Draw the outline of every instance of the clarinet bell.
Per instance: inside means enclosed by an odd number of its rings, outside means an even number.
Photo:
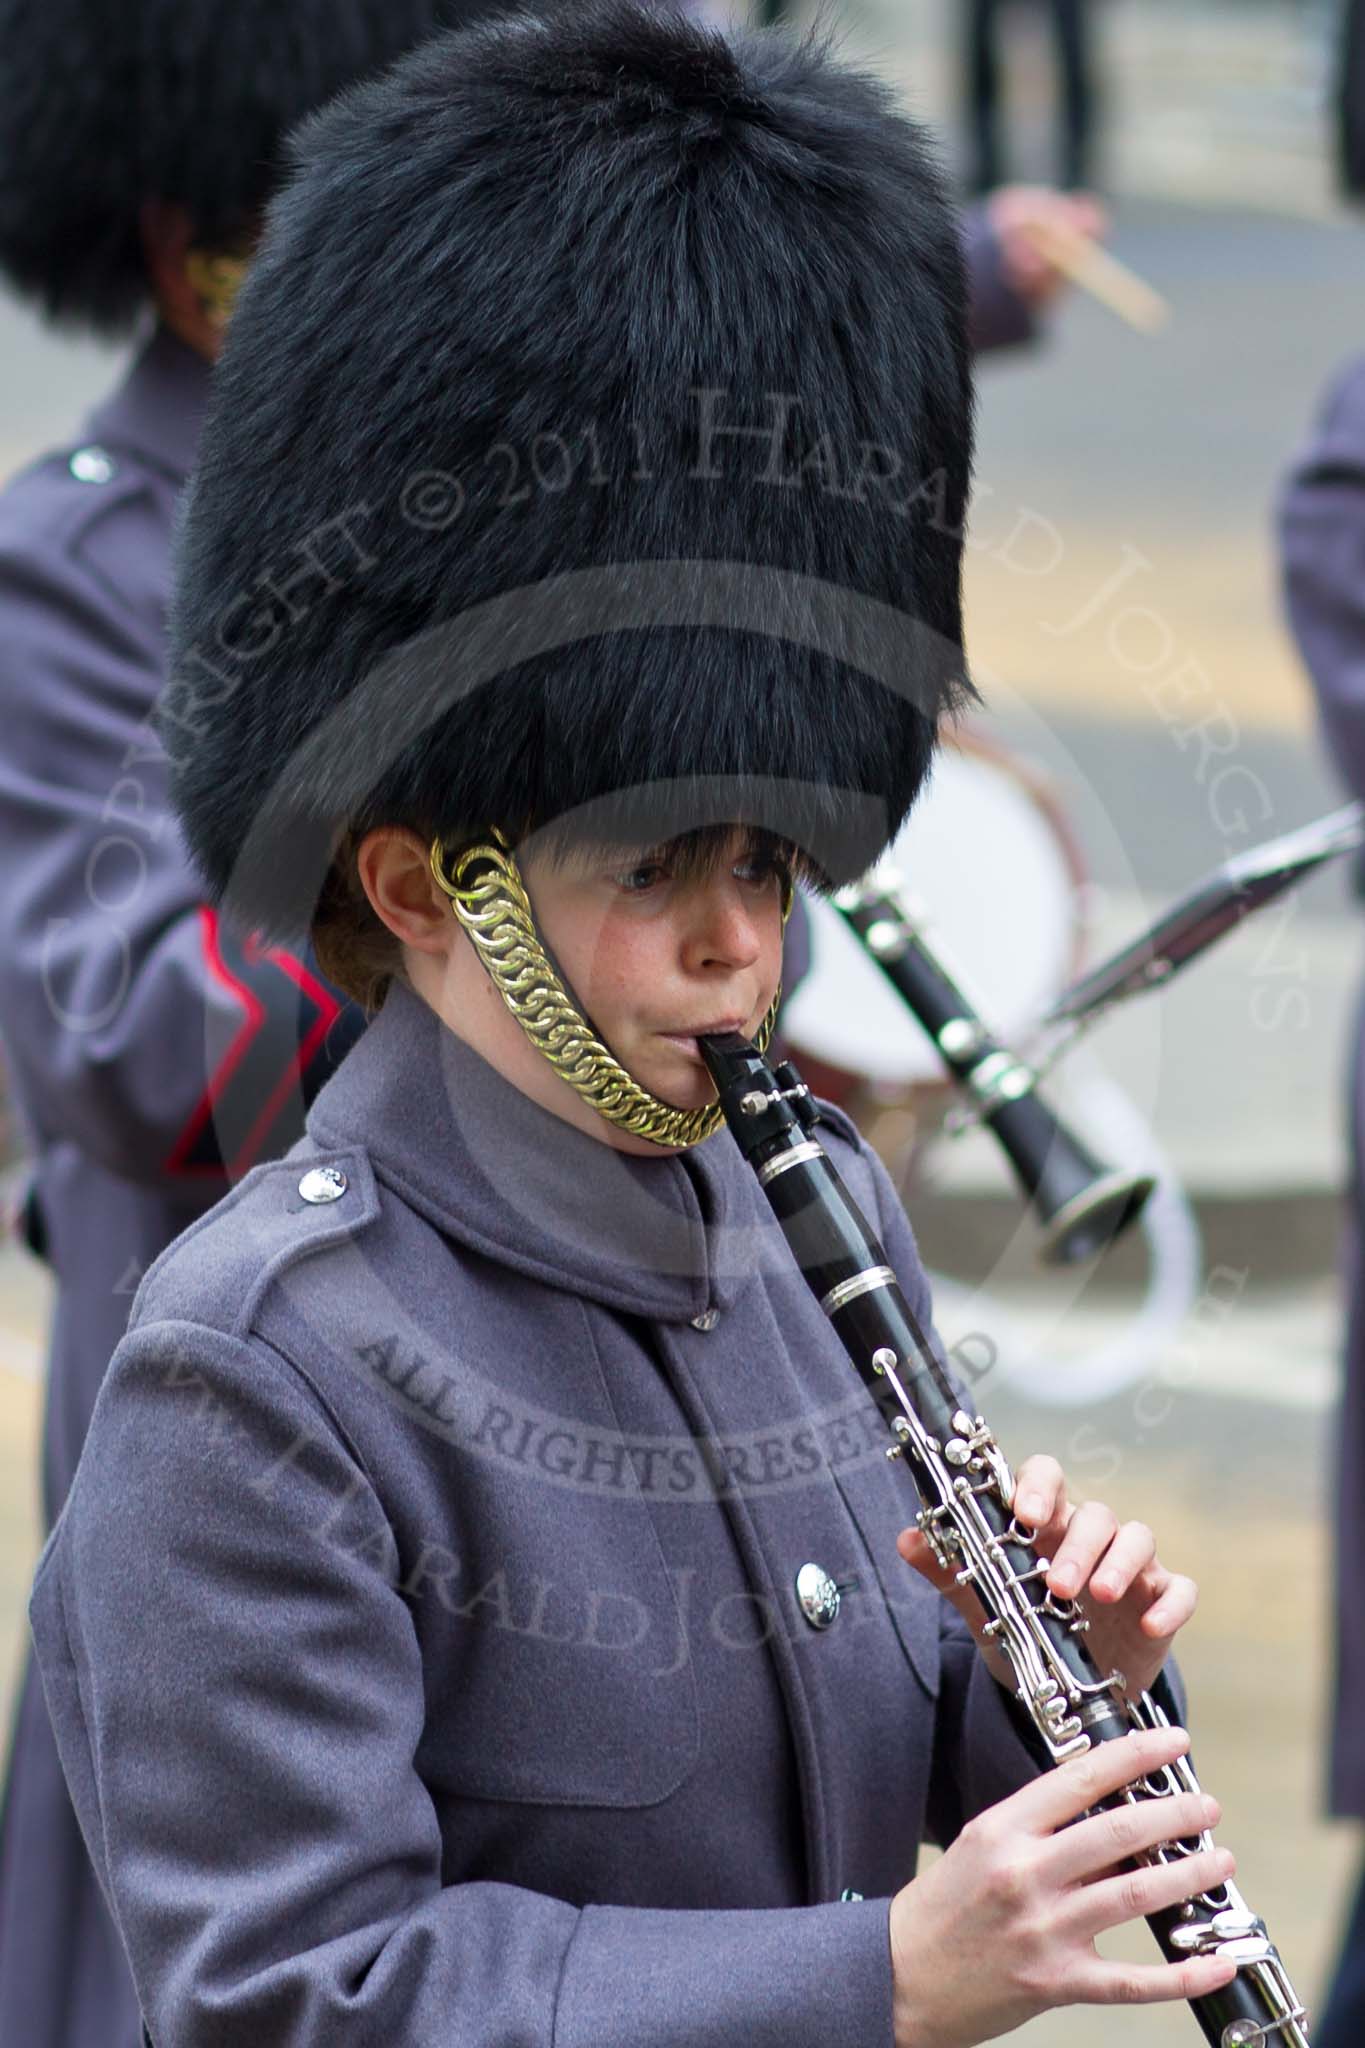
[[[988,1110],[985,1118],[1008,1156],[1043,1228],[1038,1256],[1047,1265],[1077,1264],[1097,1257],[1137,1220],[1155,1188],[1155,1178],[1147,1173],[1116,1170],[1103,1164],[1066,1128],[1033,1089],[1017,1099]]]
[[[1039,1201],[1039,1213],[1045,1217],[1039,1256],[1044,1264],[1077,1264],[1096,1258],[1140,1216],[1157,1183],[1151,1175],[1104,1170],[1047,1218]]]

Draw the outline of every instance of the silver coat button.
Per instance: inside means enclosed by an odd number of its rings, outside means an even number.
[[[839,1612],[841,1595],[839,1586],[823,1567],[808,1561],[796,1573],[795,1586],[798,1602],[805,1618],[812,1627],[821,1630],[828,1628],[835,1620]]]
[[[701,1332],[709,1332],[715,1328],[719,1320],[719,1311],[714,1308],[709,1308],[691,1319],[693,1328]]]
[[[346,1191],[348,1184],[346,1174],[334,1166],[321,1166],[309,1169],[302,1177],[298,1185],[298,1192],[305,1202],[316,1205],[327,1204],[340,1199]]]
[[[92,484],[105,484],[115,476],[117,467],[114,460],[107,451],[100,447],[91,445],[74,452],[69,461],[69,473],[79,481]]]

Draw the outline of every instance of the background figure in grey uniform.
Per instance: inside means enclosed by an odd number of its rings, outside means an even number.
[[[1348,363],[1331,382],[1306,444],[1292,466],[1278,507],[1281,558],[1288,618],[1315,693],[1321,728],[1333,765],[1352,795],[1365,800],[1365,355]],[[1336,1441],[1335,1660],[1329,1803],[1333,1815],[1365,1822],[1365,986],[1348,1061],[1346,1103],[1351,1163],[1343,1247],[1343,1275],[1346,1306],[1343,1413]],[[1365,194],[1365,0],[1346,0],[1341,13],[1337,84],[1338,172],[1343,193],[1358,202]],[[1363,1868],[1326,2007],[1313,2030],[1314,2048],[1357,2048],[1365,2038],[1365,1875]]]
[[[1095,88],[1088,19],[1089,0],[1037,0],[1049,13],[1056,56],[1057,100],[1056,123],[1056,178],[1065,190],[1083,189],[1094,181],[1093,138],[1095,123]],[[1010,0],[953,0],[962,9],[964,98],[973,153],[969,176],[971,190],[982,192],[997,188],[1009,175],[1002,138],[1001,17]]]
[[[162,680],[171,524],[194,455],[218,331],[234,273],[279,174],[284,130],[344,85],[400,54],[435,22],[478,11],[436,0],[125,0],[0,0],[0,267],[55,322],[139,341],[130,374],[63,446],[25,470],[0,497],[0,1035],[35,1169],[25,1224],[58,1282],[43,1438],[43,1512],[50,1523],[67,1495],[98,1388],[145,1266],[254,1161],[285,1149],[301,1127],[302,1105],[333,1068],[359,1022],[303,955],[249,944],[206,907],[166,802],[164,757],[147,721]],[[0,2042],[15,2048],[130,2048],[140,2033],[131,1983],[72,1815],[33,1668],[23,1681],[0,1820]],[[292,602],[319,573],[300,552]]]
[[[1322,728],[1333,764],[1354,796],[1365,799],[1365,360],[1364,356],[1348,366],[1331,387],[1311,437],[1293,467],[1280,507],[1280,539],[1289,619],[1316,694]],[[1344,1411],[1339,1432],[1336,1507],[1336,1662],[1329,1795],[1333,1815],[1365,1820],[1365,1018],[1362,1012],[1351,1057],[1347,1096],[1352,1160],[1344,1250],[1347,1307]],[[1313,2030],[1314,2048],[1358,2048],[1365,2036],[1365,1882],[1363,1878],[1327,2010]]]

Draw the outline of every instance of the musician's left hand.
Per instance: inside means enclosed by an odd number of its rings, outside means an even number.
[[[1018,1521],[1038,1530],[1038,1554],[1052,1563],[1046,1583],[1056,1598],[1078,1598],[1091,1627],[1083,1640],[1102,1673],[1118,1668],[1134,1695],[1150,1686],[1161,1670],[1174,1638],[1195,1611],[1198,1590],[1192,1579],[1169,1571],[1158,1559],[1153,1531],[1139,1522],[1120,1523],[1112,1510],[1099,1502],[1070,1503],[1061,1467],[1051,1457],[1033,1456],[1022,1465],[1016,1477],[1014,1509]],[[1012,1691],[1015,1685],[1004,1653],[982,1635],[986,1618],[973,1590],[956,1585],[954,1572],[940,1569],[919,1530],[910,1527],[898,1537],[899,1553],[956,1606],[971,1628],[995,1676]]]

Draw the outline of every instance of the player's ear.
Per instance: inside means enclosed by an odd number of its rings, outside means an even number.
[[[447,952],[452,934],[459,929],[451,916],[448,902],[437,886],[430,870],[428,844],[409,828],[388,826],[373,829],[361,842],[356,855],[359,880],[376,915],[401,943],[422,952],[437,954]]]

